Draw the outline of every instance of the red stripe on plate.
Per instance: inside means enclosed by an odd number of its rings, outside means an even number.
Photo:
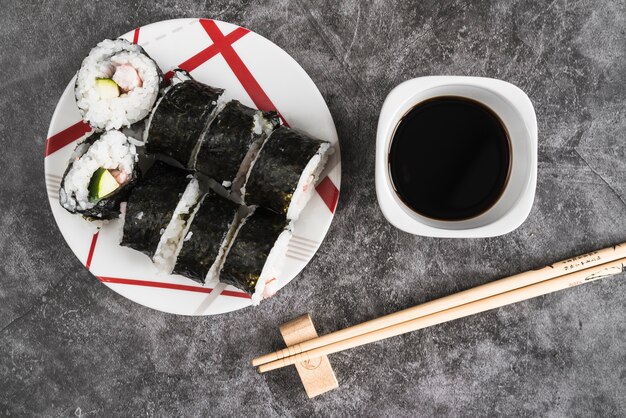
[[[220,52],[218,46],[214,43],[179,65],[178,67],[187,71],[190,72],[197,68],[204,63],[209,60]],[[224,37],[223,38],[224,43],[231,44],[237,41],[249,32],[249,30],[241,27],[236,29]],[[174,71],[170,71],[165,74],[164,79],[169,80],[172,76]]]
[[[178,67],[185,70],[190,72],[192,71],[213,57],[219,53],[219,51],[215,44],[210,46],[201,51],[197,54],[180,64]]]
[[[224,290],[219,294],[222,295],[234,297],[238,297],[242,298],[251,299],[251,296],[248,294],[244,292],[234,291],[226,290]]]
[[[99,234],[99,230],[93,235],[92,239],[85,266],[86,266],[89,271],[91,264],[95,250],[96,245]]]
[[[106,283],[110,283],[141,286],[187,291],[210,294],[214,289],[205,287],[185,285],[172,283],[149,281],[132,279],[97,276],[100,281]],[[243,292],[223,290],[220,295],[250,299],[250,295]]]
[[[316,188],[316,190],[324,202],[332,213],[334,213],[338,201],[339,193],[338,189],[330,179],[327,175],[318,185]]]
[[[265,111],[276,110],[276,107],[233,48],[232,43],[228,41],[228,36],[224,36],[221,31],[213,20],[204,19],[200,19],[201,24],[215,45],[220,51],[225,60],[248,94],[258,109]],[[288,126],[287,121],[281,116],[282,121]]]
[[[91,130],[91,127],[83,121],[81,121],[56,134],[47,139],[46,143],[45,154],[46,157],[80,138]]]
[[[138,44],[140,28],[139,27],[134,30],[133,38],[133,42],[134,44]]]

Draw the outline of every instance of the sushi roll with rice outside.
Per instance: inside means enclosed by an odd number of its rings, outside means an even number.
[[[97,129],[111,130],[129,126],[147,117],[155,104],[163,77],[161,71],[157,65],[146,53],[141,46],[129,42],[123,39],[104,40],[91,50],[89,54],[83,61],[77,76],[75,87],[75,95],[78,107],[84,120]]]
[[[139,179],[139,172],[137,152],[135,147],[127,136],[118,131],[108,131],[103,133],[94,133],[83,142],[78,145],[63,176],[59,192],[59,201],[62,207],[71,213],[78,213],[91,220],[108,219],[117,218],[120,212],[120,203],[126,199],[133,186]]]
[[[279,274],[286,258],[287,246],[292,234],[291,232],[292,224],[285,216],[262,208],[253,208],[253,212],[243,220],[239,228],[235,233],[232,244],[225,254],[225,259],[219,280],[224,283],[232,285],[250,294],[254,305],[258,305],[262,299],[270,297],[277,291]]]
[[[284,215],[291,220],[297,220],[300,214],[314,193],[314,188],[327,161],[333,150],[329,142],[316,139],[301,131],[281,126],[272,133],[262,148],[257,159],[253,164],[243,192],[246,204],[251,205],[258,205]]]

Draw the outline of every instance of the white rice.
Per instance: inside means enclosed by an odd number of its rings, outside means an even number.
[[[194,178],[187,186],[178,204],[168,225],[162,232],[161,237],[153,258],[153,261],[159,270],[168,274],[172,272],[177,258],[183,243],[183,239],[186,235],[199,206],[198,204],[203,194],[200,189],[198,181]]]
[[[210,268],[205,278],[205,286],[213,286],[219,282],[219,275],[222,269],[229,251],[234,241],[234,238],[245,221],[241,222],[239,212],[235,211],[234,217],[229,226],[228,232],[221,244],[216,259]]]
[[[114,232],[117,234],[117,243],[121,245],[123,238],[123,233],[125,221],[126,216],[127,202],[120,202],[120,215],[117,222],[114,223],[112,227]]]
[[[187,71],[177,69],[173,71],[173,75],[170,81],[170,85],[173,86],[177,84],[181,83],[185,81],[192,80],[192,78]]]
[[[268,298],[274,295],[278,289],[278,277],[282,271],[283,266],[285,262],[288,243],[292,236],[292,223],[290,223],[280,235],[277,239],[268,256],[256,285],[254,294],[252,296],[252,301],[253,305],[258,305],[261,300]]]
[[[334,150],[329,143],[323,143],[319,148],[316,154],[309,161],[302,173],[297,186],[291,199],[287,214],[287,218],[294,221],[297,220],[300,214],[314,193],[316,183],[330,156]]]
[[[121,170],[132,176],[134,167],[138,159],[136,149],[127,136],[118,131],[107,131],[90,146],[86,143],[79,145],[73,157],[73,161],[70,169],[64,177],[63,187],[60,191],[60,204],[69,211],[92,209],[97,203],[89,200],[89,184],[94,173],[100,168]]]
[[[150,113],[144,128],[143,133],[143,140],[144,146],[148,141],[150,128],[154,115],[165,96],[165,94],[162,95],[156,102],[155,106],[154,107]],[[167,91],[169,88],[165,90]]]
[[[97,129],[118,129],[124,126],[128,126],[143,119],[148,115],[158,96],[160,77],[158,69],[154,61],[144,54],[142,48],[123,39],[104,40],[91,50],[88,56],[84,60],[78,73],[75,89],[75,97],[84,120]],[[115,65],[129,64],[136,69],[142,81],[143,85],[114,98],[102,99],[96,89],[96,78],[111,78],[115,70]]]

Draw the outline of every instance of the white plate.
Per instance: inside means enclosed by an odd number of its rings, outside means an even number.
[[[294,235],[289,243],[286,263],[279,277],[279,288],[289,283],[311,260],[329,229],[339,195],[340,179],[340,156],[337,135],[332,117],[318,89],[303,69],[283,50],[258,34],[229,23],[205,19],[177,19],[150,24],[121,36],[141,45],[165,72],[179,67],[189,70],[198,81],[226,89],[226,97],[263,110],[276,109],[288,125],[302,129],[314,136],[334,143],[335,151],[316,187],[317,191],[294,226]],[[45,157],[46,184],[53,215],[67,243],[79,259],[97,278],[119,294],[145,306],[170,313],[189,315],[206,315],[224,313],[249,306],[251,302],[247,294],[233,287],[220,285],[211,289],[178,275],[160,275],[147,256],[119,245],[118,220],[105,223],[91,222],[65,211],[58,203],[58,191],[62,175],[77,141],[81,140],[89,128],[82,122],[74,99],[72,78],[58,103],[49,128]]]

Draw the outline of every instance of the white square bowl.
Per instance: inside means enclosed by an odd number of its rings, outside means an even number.
[[[517,228],[524,222],[531,210],[535,195],[537,172],[537,123],[534,108],[528,96],[519,88],[505,81],[490,78],[451,76],[429,76],[409,80],[399,85],[390,92],[382,106],[377,130],[375,180],[378,201],[384,215],[390,223],[402,230],[416,235],[451,238],[476,238],[503,235]],[[442,221],[425,217],[408,208],[395,192],[389,169],[389,151],[396,128],[404,116],[416,105],[426,100],[441,96],[454,96],[472,99],[486,105],[499,116],[508,132],[511,144],[511,169],[509,179],[502,196],[489,210],[474,218],[457,221]]]

